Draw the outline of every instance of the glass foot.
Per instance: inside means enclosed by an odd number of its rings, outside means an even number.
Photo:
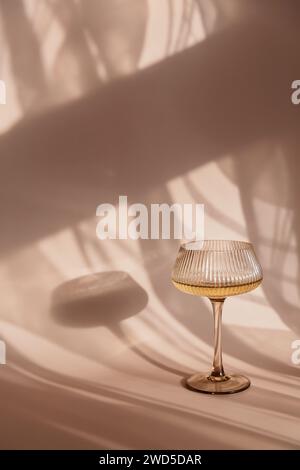
[[[198,373],[186,379],[186,386],[190,389],[200,392],[210,394],[227,394],[240,392],[247,389],[250,385],[250,381],[247,377],[240,375],[227,375],[221,379],[209,376],[199,373]]]

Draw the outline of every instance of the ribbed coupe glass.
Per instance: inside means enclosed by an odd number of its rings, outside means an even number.
[[[221,329],[223,303],[226,297],[246,293],[258,287],[262,280],[263,276],[261,267],[256,257],[252,244],[244,241],[216,240],[205,240],[185,243],[180,247],[172,274],[172,280],[174,285],[183,292],[195,295],[208,297],[212,303],[214,318],[214,352],[213,365],[210,374],[198,373],[188,378],[186,384],[190,388],[203,393],[220,394],[234,393],[244,390],[250,386],[250,381],[247,377],[240,375],[227,375],[224,371],[222,360],[222,352]]]

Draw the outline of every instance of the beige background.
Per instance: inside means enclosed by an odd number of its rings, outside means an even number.
[[[290,104],[291,82],[300,78],[299,47],[299,2],[288,0],[147,0],[5,0],[1,2],[1,78],[7,82],[7,104],[0,107],[1,304],[0,335],[7,345],[7,365],[0,367],[0,448],[300,448],[299,402],[299,368],[291,362],[291,341],[300,338],[299,296],[299,157],[298,128],[300,108]],[[251,378],[252,387],[244,393],[222,397],[207,396],[186,391],[180,381],[194,370],[209,370],[212,353],[212,319],[208,302],[176,291],[170,284],[170,273],[178,247],[178,241],[99,241],[96,237],[96,206],[104,202],[117,203],[120,194],[127,194],[130,202],[197,202],[206,204],[205,237],[252,240],[266,276],[262,287],[252,293],[226,301],[224,316],[224,357],[226,369],[242,371]]]

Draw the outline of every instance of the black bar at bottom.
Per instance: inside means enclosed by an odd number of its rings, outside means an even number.
[[[32,468],[42,468],[43,465],[51,466],[52,465],[73,466],[77,468],[108,468],[133,469],[150,466],[171,465],[184,467],[188,466],[197,467],[212,465],[224,465],[229,464],[233,467],[237,465],[265,464],[269,465],[274,462],[278,465],[282,465],[286,466],[288,462],[299,461],[299,450],[252,451],[246,450],[229,451],[215,450],[119,450],[52,450],[38,451],[30,450],[2,450],[0,453],[0,468],[4,468],[5,464],[28,465]]]

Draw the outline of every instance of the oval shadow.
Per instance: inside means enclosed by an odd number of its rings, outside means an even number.
[[[135,315],[145,308],[148,302],[148,296],[146,292],[128,273],[121,271],[110,271],[86,275],[66,282],[60,285],[53,291],[51,299],[51,314],[56,322],[65,326],[80,327],[105,326],[111,328],[117,327],[119,322]]]

